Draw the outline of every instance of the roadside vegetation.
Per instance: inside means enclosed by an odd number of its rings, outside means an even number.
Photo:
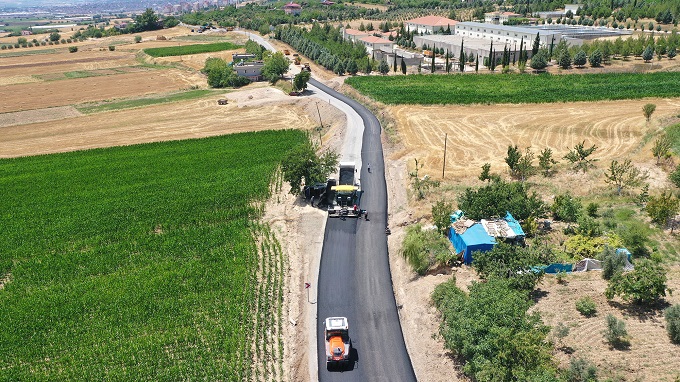
[[[648,97],[680,97],[680,90],[671,85],[680,79],[680,73],[668,72],[642,74],[636,73],[614,73],[579,75],[555,75],[545,74],[536,76],[520,75],[453,75],[443,76],[421,75],[395,76],[367,76],[346,78],[346,82],[360,92],[386,104],[477,104],[500,103],[537,103],[637,99]]]
[[[215,52],[242,48],[243,46],[234,44],[229,42],[217,42],[219,43],[201,44],[196,44],[180,46],[152,48],[143,49],[145,53],[153,57],[164,57],[171,56],[190,55],[194,54]]]
[[[75,106],[77,110],[83,113],[88,114],[110,111],[127,109],[147,106],[165,103],[189,100],[205,97],[216,94],[213,90],[199,89],[197,90],[191,90],[183,92],[175,93],[162,96],[123,100],[116,100],[94,103],[83,104]]]
[[[258,223],[266,198],[283,183],[277,167],[290,148],[303,143],[307,137],[299,130],[238,134],[204,139],[156,143],[23,158],[0,160],[0,186],[4,191],[0,221],[4,233],[0,237],[0,320],[7,329],[0,332],[0,371],[9,380],[100,380],[114,377],[129,380],[284,380],[282,367],[281,310],[285,256],[269,228]]]

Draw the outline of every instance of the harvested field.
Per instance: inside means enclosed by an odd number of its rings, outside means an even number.
[[[90,70],[139,65],[134,55],[129,52],[110,51],[80,51],[74,54],[67,52],[63,53],[45,54],[2,58],[0,69],[0,79],[13,76],[25,75],[28,73],[35,75],[66,72],[80,70]]]
[[[560,322],[569,327],[570,332],[562,341],[563,346],[572,348],[574,353],[569,355],[561,351],[556,351],[555,356],[563,367],[568,367],[570,357],[583,357],[594,363],[598,367],[599,377],[604,379],[608,377],[622,381],[675,381],[680,375],[680,357],[677,356],[678,346],[671,343],[665,328],[665,321],[661,310],[641,311],[618,299],[608,302],[604,296],[606,281],[602,279],[601,272],[593,272],[569,274],[566,278],[566,285],[557,284],[554,276],[546,276],[544,281],[537,287],[545,294],[532,309],[540,312],[546,324],[554,327]],[[606,344],[602,333],[606,327],[605,318],[610,313],[625,321],[627,330],[631,338],[630,350],[613,350]],[[575,308],[575,301],[584,296],[590,296],[597,304],[597,316],[590,318],[583,317]],[[668,286],[675,291],[680,287],[680,267],[674,266],[668,274]],[[668,304],[680,304],[680,296],[667,296]]]
[[[4,94],[12,94],[12,97],[5,97],[0,109],[1,113],[77,104],[81,103],[149,94],[162,93],[197,86],[205,85],[205,80],[200,74],[187,72],[175,69],[146,72],[121,74],[110,76],[104,76],[73,79],[43,83],[39,86],[32,84],[19,84],[6,86],[1,89]]]
[[[417,158],[425,165],[421,173],[441,177],[444,137],[448,133],[446,168],[449,177],[478,176],[484,163],[490,163],[493,172],[505,172],[507,166],[504,161],[508,145],[517,145],[523,150],[530,145],[536,155],[546,147],[552,149],[554,158],[564,162],[561,158],[575,145],[585,140],[587,146],[595,144],[598,148],[594,155],[602,162],[631,156],[639,149],[644,136],[658,131],[656,120],[677,115],[680,104],[680,99],[646,99],[590,103],[570,103],[527,105],[426,106],[396,106],[388,108],[396,119],[398,135],[405,148],[396,156],[407,159]],[[645,103],[656,103],[657,109],[650,124],[646,124],[641,108]],[[645,152],[646,157],[650,158],[651,154]]]
[[[0,157],[4,158],[60,152],[161,141],[212,136],[249,131],[289,129],[290,128],[307,129],[317,125],[301,108],[312,100],[289,97],[277,90],[268,88],[250,90],[234,95],[233,93],[183,102],[177,102],[135,109],[130,109],[68,118],[55,121],[3,127],[3,133],[0,137]],[[229,105],[218,106],[216,101],[221,98],[229,98]],[[37,112],[51,113],[53,109],[34,111]],[[286,103],[299,102],[299,106]],[[268,103],[262,99],[268,99]]]

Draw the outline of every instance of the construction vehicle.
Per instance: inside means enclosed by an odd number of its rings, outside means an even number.
[[[330,216],[345,217],[357,217],[365,216],[367,220],[366,210],[359,209],[362,193],[359,180],[355,179],[356,167],[354,162],[341,162],[339,166],[339,177],[336,185],[335,179],[330,179],[327,183],[327,189],[330,188],[330,193],[327,197],[328,207],[328,212]]]
[[[284,49],[284,52],[283,50],[284,55],[290,55],[290,51],[288,49]]]
[[[302,71],[306,71],[311,72],[310,64],[308,63],[304,63],[302,68],[301,69]]]
[[[333,365],[342,366],[347,365],[350,361],[351,341],[349,337],[349,332],[348,321],[346,317],[330,317],[325,319],[325,329],[324,329],[326,345],[326,358],[327,368]]]

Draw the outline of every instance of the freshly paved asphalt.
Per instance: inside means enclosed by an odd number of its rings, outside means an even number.
[[[387,222],[387,197],[383,155],[380,134],[381,127],[376,117],[362,105],[312,79],[311,85],[349,105],[361,116],[365,125],[361,153],[361,162],[371,164],[371,173],[367,173],[366,166],[362,167],[360,175],[363,194],[361,207],[368,211],[369,220],[329,218],[326,227],[319,274],[317,302],[317,342],[320,382],[341,381],[416,381],[415,374],[404,342],[392,286],[385,229]],[[325,339],[323,333],[325,317],[344,316],[348,318],[353,349],[352,354],[352,364],[345,370],[327,370],[325,362]]]

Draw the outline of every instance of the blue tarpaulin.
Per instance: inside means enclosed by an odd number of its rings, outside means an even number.
[[[472,253],[475,251],[487,251],[492,249],[496,243],[493,237],[489,236],[481,224],[475,223],[461,234],[457,234],[453,229],[449,229],[449,237],[457,253],[463,252],[463,262],[468,265],[472,263]]]

